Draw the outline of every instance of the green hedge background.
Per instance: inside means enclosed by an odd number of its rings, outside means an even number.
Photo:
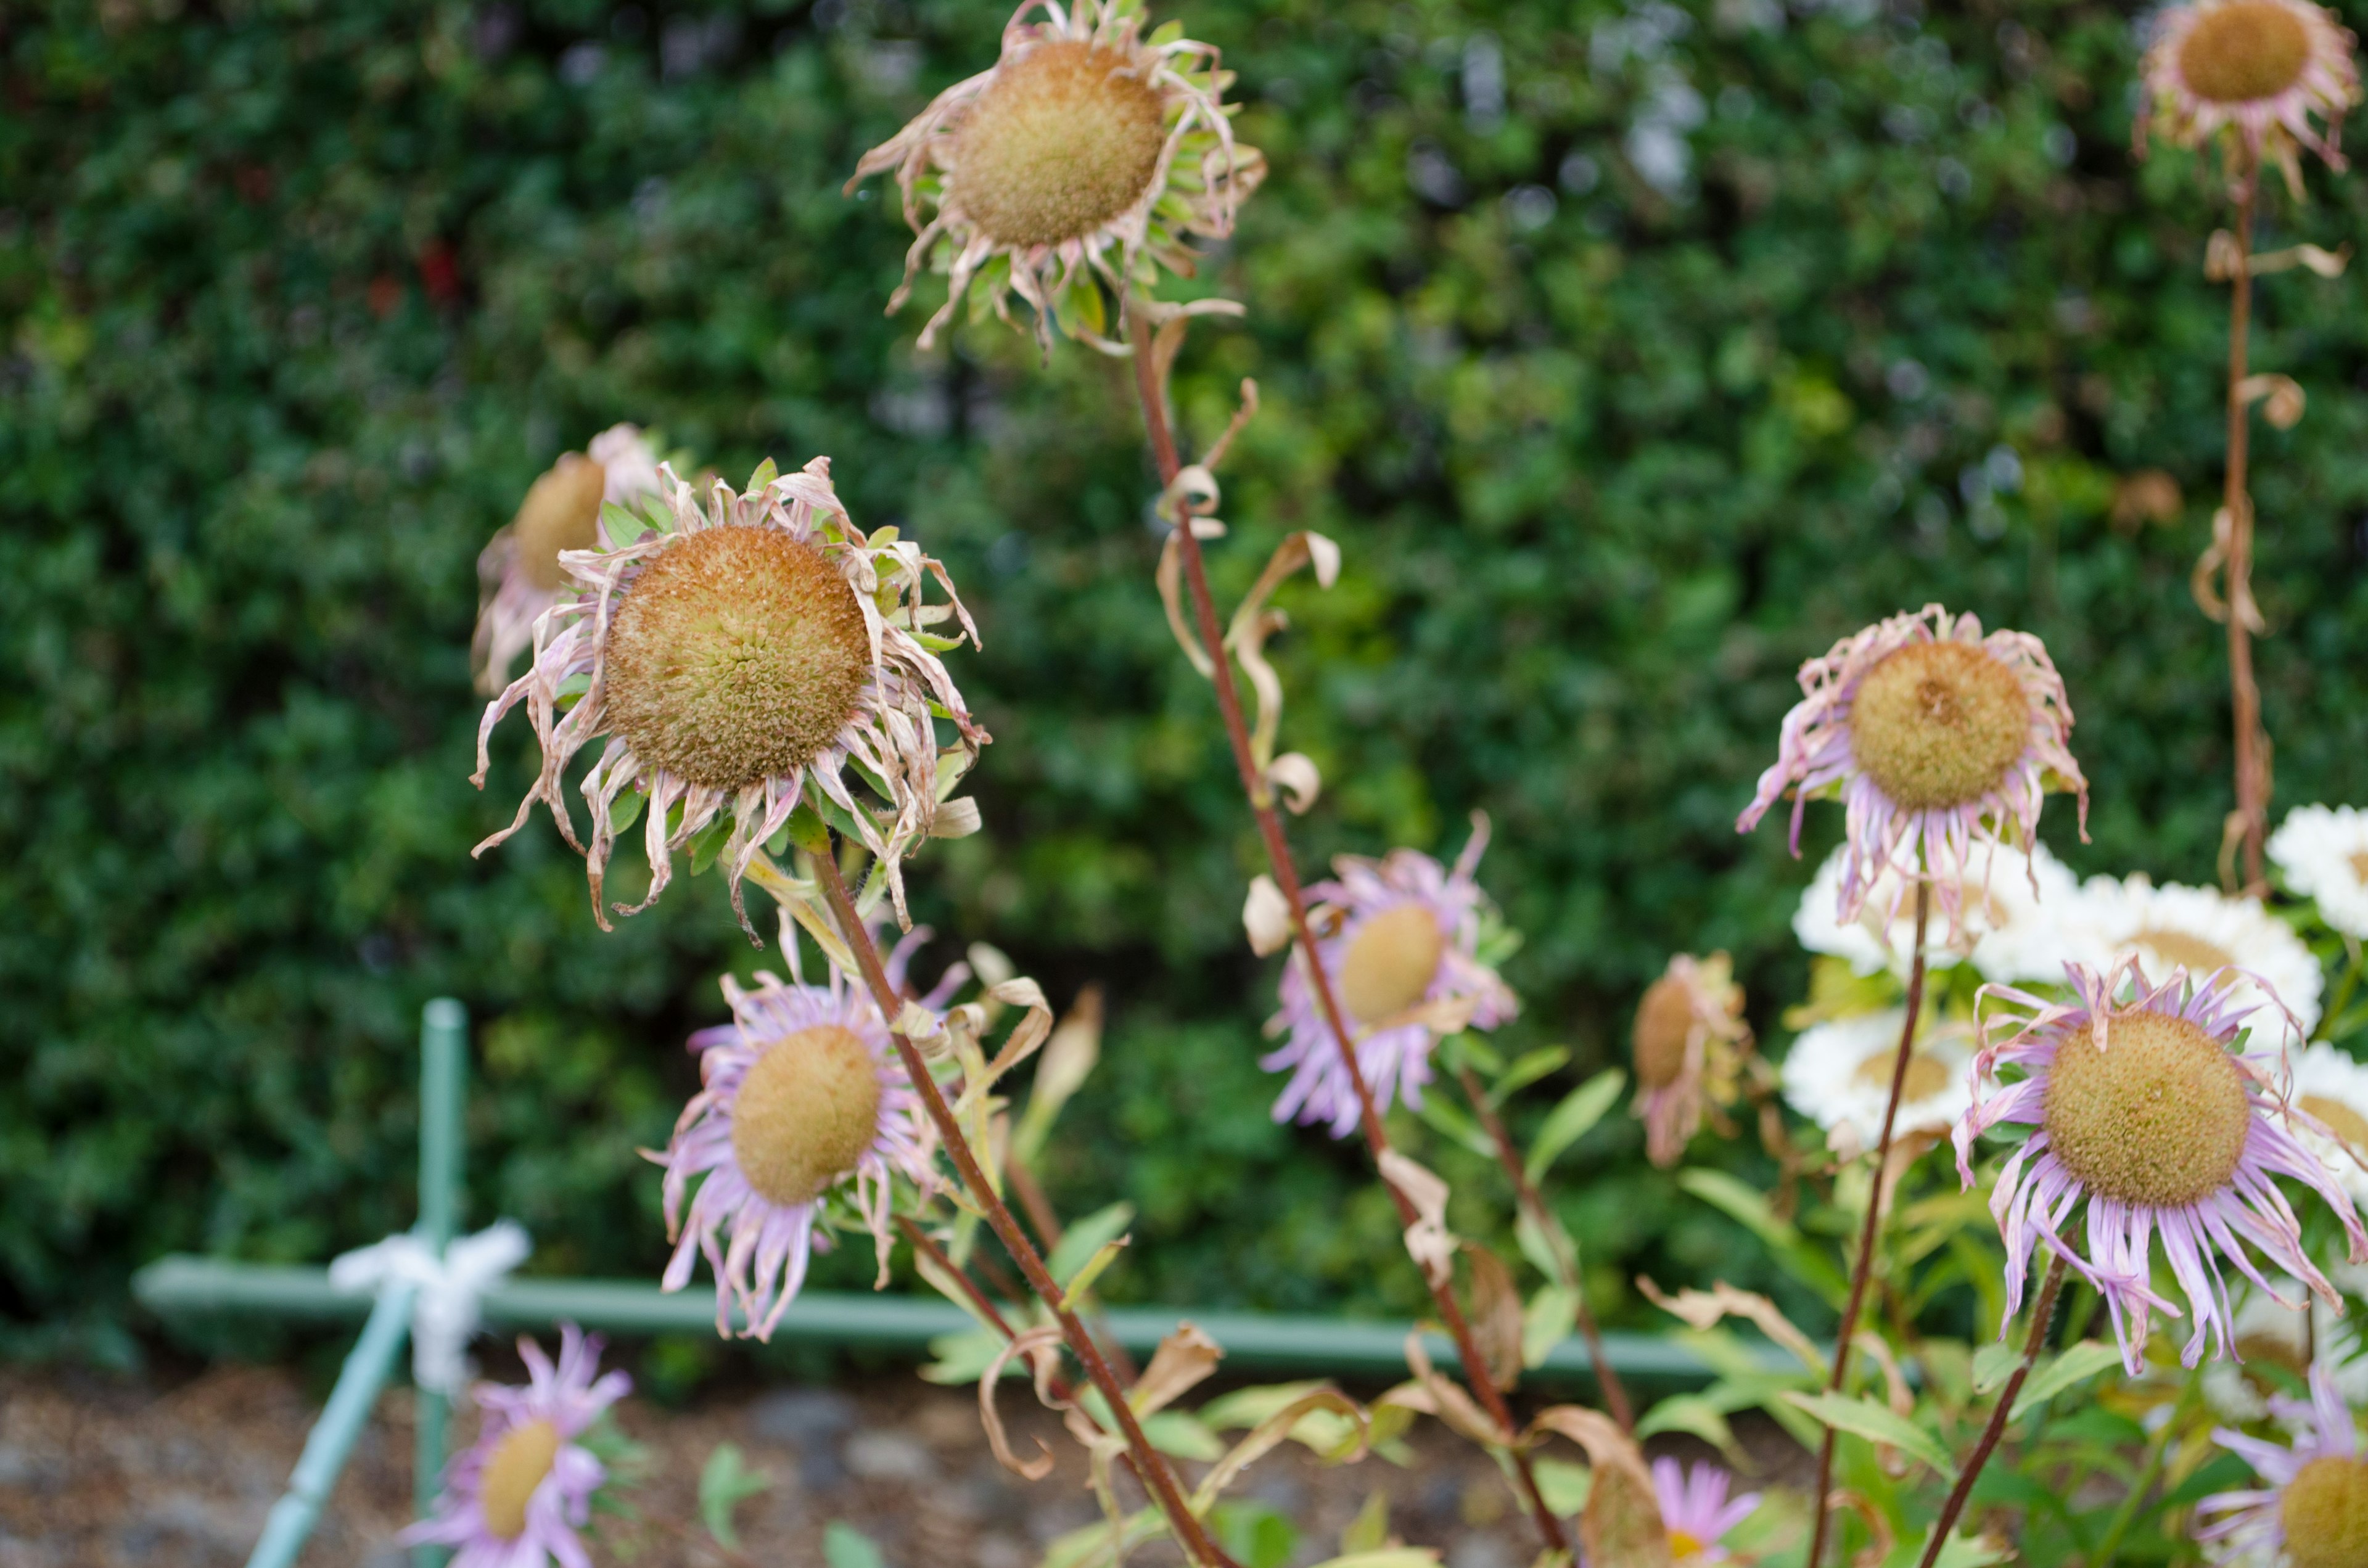
[[[523,728],[506,733],[487,792],[469,788],[473,555],[552,457],[620,417],[650,422],[733,472],[826,451],[860,518],[900,522],[951,563],[987,638],[956,672],[996,737],[979,777],[989,832],[929,852],[913,878],[942,956],[992,939],[1064,997],[1097,977],[1113,993],[1104,1068],[1068,1118],[1049,1176],[1070,1210],[1124,1195],[1144,1214],[1112,1293],[1139,1300],[1410,1311],[1419,1291],[1357,1151],[1268,1122],[1258,1034],[1273,972],[1243,952],[1235,915],[1257,856],[1206,691],[1171,647],[1153,591],[1148,473],[1119,365],[982,327],[926,356],[881,312],[907,238],[878,190],[839,194],[858,153],[991,54],[1006,11],[986,0],[824,0],[715,7],[108,0],[0,18],[0,1318],[15,1352],[120,1353],[130,1269],[167,1248],[313,1261],[409,1221],[417,1008],[450,992],[482,1020],[471,1128],[474,1217],[525,1221],[542,1271],[654,1272],[664,1247],[647,1165],[692,1077],[681,1037],[721,1015],[714,974],[756,965],[711,878],[601,937],[576,862],[545,824],[472,863],[529,777]],[[2192,158],[2130,158],[2135,31],[2103,4],[1510,3],[1212,0],[1176,14],[1224,50],[1272,177],[1203,281],[1249,302],[1248,324],[1197,334],[1179,392],[1204,441],[1245,374],[1268,398],[1229,481],[1219,590],[1240,591],[1284,529],[1318,527],[1345,546],[1341,585],[1288,589],[1286,740],[1321,762],[1327,794],[1297,831],[1304,861],[1406,843],[1452,853],[1474,806],[1497,825],[1483,878],[1523,931],[1521,1041],[1569,1040],[1584,1071],[1618,1057],[1634,999],[1673,948],[1735,949],[1765,1033],[1805,974],[1786,922],[1812,866],[1732,831],[1805,656],[1872,618],[1934,597],[2045,636],[2068,680],[2096,801],[2090,846],[2053,810],[2045,834],[2076,866],[2208,882],[2228,787],[2221,636],[2187,597],[2218,482],[2226,293],[2199,274],[2215,199]],[[2265,695],[2283,802],[2368,797],[2361,654],[2368,649],[2368,321],[2358,275],[2266,282],[2256,363],[2301,379],[2308,418],[2260,437]],[[1708,1274],[1736,1234],[1648,1167],[1624,1119],[1566,1165],[1559,1197],[1617,1318],[1630,1273]],[[2364,187],[2317,172],[2309,206],[2273,201],[2263,244],[2356,237]],[[2113,525],[2116,475],[2165,467],[2188,497],[2174,524]],[[1459,1226],[1497,1225],[1488,1173],[1407,1127],[1459,1187]]]

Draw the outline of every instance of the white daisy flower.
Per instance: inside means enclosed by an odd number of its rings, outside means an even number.
[[[2017,847],[1977,841],[1969,849],[1958,885],[1961,927],[1952,940],[1941,919],[1928,920],[1927,961],[1933,968],[1950,967],[1968,959],[1987,980],[2060,980],[2066,952],[2060,922],[2079,897],[2077,879],[2042,843],[2028,854]],[[1894,869],[1884,870],[1853,919],[1840,920],[1838,911],[1850,853],[1839,846],[1821,867],[1793,918],[1793,930],[1805,949],[1845,959],[1861,975],[1886,970],[1904,977],[1911,965],[1914,937],[1913,900],[1908,887]]]
[[[2266,844],[2270,858],[2283,871],[2289,890],[2315,900],[2321,916],[2333,929],[2354,937],[2368,937],[2368,814],[2354,807],[2317,804],[2294,809]]]
[[[2368,1359],[2358,1357],[2358,1319],[2340,1315],[2325,1302],[2310,1299],[2308,1315],[2267,1292],[2251,1288],[2235,1317],[2234,1338],[2237,1358],[2215,1360],[2204,1367],[2203,1388],[2208,1404],[2226,1419],[2241,1422],[2261,1421],[2274,1414],[2271,1397],[2281,1386],[2256,1369],[2263,1364],[2280,1367],[2298,1377],[2306,1376],[2314,1357],[2333,1369],[2337,1386],[2353,1407],[2368,1403]],[[2306,1300],[2306,1290],[2296,1281],[2280,1279],[2281,1294]]]
[[[2333,1168],[2356,1199],[2368,1203],[2368,1067],[2339,1048],[2322,1040],[2292,1056],[2291,1100],[2295,1108],[2325,1125],[2328,1136],[2298,1126],[2297,1136]]]
[[[1878,1143],[1898,1045],[1906,1017],[1905,1009],[1889,1009],[1820,1023],[1804,1031],[1793,1043],[1782,1067],[1782,1085],[1787,1102],[1827,1131],[1829,1145],[1847,1157]],[[1972,1104],[1971,1066],[1975,1044],[1964,1025],[1942,1024],[1927,1028],[1917,1041],[1903,1087],[1894,1129],[1895,1141],[1913,1132],[1946,1132]]]
[[[2268,912],[2258,899],[2228,897],[2210,890],[2169,884],[2157,887],[2142,873],[2122,880],[2098,876],[2088,882],[2066,925],[2078,957],[2101,971],[2124,957],[2135,958],[2149,983],[2159,985],[2180,967],[2199,984],[2225,967],[2246,972],[2232,976],[2229,996],[2241,1008],[2261,1008],[2251,1021],[2264,1034],[2256,1046],[2299,1049],[2319,1020],[2324,977],[2319,962],[2289,926]],[[2287,1028],[2251,976],[2265,982],[2296,1022],[2300,1034]]]

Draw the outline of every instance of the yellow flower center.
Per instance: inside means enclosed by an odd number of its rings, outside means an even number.
[[[2163,1208],[2192,1203],[2227,1185],[2244,1152],[2253,1119],[2241,1075],[2226,1050],[2196,1023],[2167,1015],[2139,1009],[2112,1017],[2101,1051],[2086,1030],[2068,1036],[2058,1045],[2043,1103],[2043,1121],[2057,1158],[2093,1193],[2135,1205]]]
[[[2306,1463],[2286,1488],[2279,1508],[2287,1558],[2294,1568],[2355,1568],[2368,1561],[2368,1461],[2328,1455]]]
[[[871,667],[868,634],[854,592],[822,549],[768,527],[727,526],[683,535],[651,560],[622,597],[607,634],[605,653],[607,712],[639,758],[702,786],[735,790],[769,776],[789,775],[814,759],[854,715]]]
[[[1656,1090],[1675,1083],[1682,1074],[1689,1044],[1696,1023],[1691,992],[1680,976],[1666,974],[1648,988],[1639,1005],[1633,1029],[1634,1064],[1640,1087]]]
[[[513,527],[518,562],[532,585],[547,592],[564,586],[566,577],[558,559],[561,551],[590,549],[597,545],[597,527],[605,490],[604,466],[578,453],[569,452],[534,482],[515,517]]]
[[[1863,677],[1851,704],[1850,719],[1853,753],[1859,765],[1896,804],[1909,811],[1937,811],[1974,804],[1994,789],[2025,749],[2031,722],[2029,702],[2013,670],[1981,648],[1953,642],[1909,644],[1888,655]]]
[[[1048,245],[1082,238],[1133,208],[1150,187],[1165,141],[1164,107],[1159,93],[1144,79],[1149,64],[1136,65],[1122,52],[1076,40],[1042,43],[997,68],[995,80],[972,105],[954,137],[951,158],[950,196],[989,238],[1009,246]]]
[[[1679,1563],[1702,1553],[1706,1549],[1708,1544],[1687,1531],[1680,1529],[1670,1529],[1668,1535],[1668,1543],[1672,1560]]]
[[[2355,880],[2363,883],[2368,883],[2368,850],[2353,851],[2348,858],[2348,863]]]
[[[2132,936],[2130,946],[2139,950],[2142,967],[2146,969],[2150,978],[2158,983],[2168,978],[2170,967],[2182,966],[2198,980],[2235,962],[2234,956],[2216,945],[2193,934],[2173,929],[2147,927]]]
[[[2180,43],[2178,68],[2188,87],[2199,97],[2217,104],[2236,104],[2271,98],[2294,86],[2301,78],[2310,57],[2310,36],[2302,19],[2278,0],[2234,0],[2206,12]]]
[[[1950,1065],[1934,1056],[1918,1051],[1911,1055],[1902,1090],[1901,1104],[1913,1104],[1946,1092],[1953,1076]],[[1896,1058],[1896,1046],[1891,1046],[1866,1056],[1853,1073],[1855,1082],[1873,1086],[1887,1095]]]
[[[562,1441],[559,1432],[550,1420],[536,1419],[514,1427],[497,1442],[482,1472],[479,1498],[482,1516],[487,1531],[503,1540],[514,1540],[524,1532],[529,1502],[552,1468]]]
[[[838,1025],[817,1025],[798,1031],[770,1045],[748,1069],[731,1108],[733,1150],[740,1171],[755,1192],[770,1202],[786,1208],[806,1202],[855,1166],[876,1137],[881,1088],[875,1059],[855,1033]]]
[[[2342,1141],[2355,1150],[2368,1154],[2368,1118],[2345,1102],[2322,1095],[2305,1094],[2298,1101],[2298,1108],[2322,1121]]]
[[[1433,914],[1422,904],[1409,903],[1392,906],[1365,920],[1350,940],[1338,974],[1339,1001],[1355,1019],[1369,1026],[1382,1024],[1406,1012],[1426,996],[1446,949],[1446,937]]]

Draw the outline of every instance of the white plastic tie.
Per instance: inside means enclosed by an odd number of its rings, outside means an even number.
[[[414,1378],[418,1386],[450,1396],[460,1394],[472,1374],[465,1348],[480,1325],[481,1300],[529,1256],[532,1244],[523,1226],[506,1219],[446,1246],[441,1258],[426,1240],[411,1233],[398,1233],[370,1245],[345,1253],[332,1261],[328,1271],[332,1288],[346,1292],[381,1291],[395,1283],[416,1285],[412,1321]]]

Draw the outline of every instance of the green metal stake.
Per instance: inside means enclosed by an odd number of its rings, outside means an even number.
[[[461,1122],[468,1016],[462,1003],[449,997],[429,1001],[423,1013],[418,1233],[441,1256],[456,1233],[463,1163]],[[446,1455],[450,1400],[439,1391],[416,1389],[415,1508],[417,1518],[429,1517],[436,1498]],[[450,1554],[440,1546],[422,1542],[412,1549],[413,1568],[440,1568]]]
[[[347,1358],[326,1405],[310,1433],[285,1494],[274,1506],[246,1568],[290,1568],[311,1534],[407,1336],[416,1287],[406,1283],[389,1287],[377,1299],[356,1346]]]

